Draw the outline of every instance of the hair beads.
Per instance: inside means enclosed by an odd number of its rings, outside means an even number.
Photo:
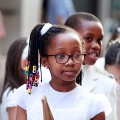
[[[28,46],[29,46],[28,51],[28,58],[29,62],[27,67],[26,68],[25,75],[26,73],[27,78],[26,89],[27,89],[29,94],[31,94],[32,90],[33,85],[34,86],[36,87],[38,86],[39,76],[38,65],[40,61],[40,67],[41,76],[41,80],[42,82],[42,77],[41,62],[41,58],[43,50],[43,43],[42,39],[43,35],[47,33],[47,31],[53,26],[49,23],[45,23],[47,24],[41,24],[41,25],[39,24],[35,26],[31,32],[30,36],[27,40]],[[40,60],[39,62],[38,59],[38,54],[40,54]],[[46,41],[46,38],[45,39]]]
[[[29,63],[28,66],[26,68],[25,74],[26,74],[28,81],[27,79],[26,88],[27,89],[29,94],[31,94],[32,90],[32,86],[38,87],[36,86],[38,86],[39,78],[39,71],[38,71],[36,66],[33,66],[32,73],[29,73]]]

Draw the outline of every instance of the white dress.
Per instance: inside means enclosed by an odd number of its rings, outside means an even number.
[[[8,115],[7,108],[9,107],[13,107],[17,106],[16,102],[12,99],[13,97],[13,93],[14,93],[16,89],[12,90],[9,92],[10,88],[7,88],[3,95],[2,100],[2,102],[0,106],[0,120],[9,120]]]
[[[17,101],[19,106],[26,110],[27,114],[27,120],[43,120],[43,112],[41,99],[42,99],[44,95],[47,97],[47,100],[54,118],[54,120],[89,120],[99,113],[104,111],[104,109],[103,105],[99,99],[94,95],[86,90],[81,86],[77,85],[77,87],[72,90],[68,92],[59,92],[54,90],[49,84],[49,83],[42,83],[37,87],[33,87],[32,94],[28,94],[26,89],[26,85],[21,86],[16,92],[14,97],[16,98],[16,102]]]

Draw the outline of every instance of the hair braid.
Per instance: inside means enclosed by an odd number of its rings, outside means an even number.
[[[28,93],[31,93],[32,87],[33,86],[38,86],[39,75],[38,66],[38,55],[39,41],[39,32],[38,32],[40,28],[41,27],[37,26],[32,30],[29,43],[29,53],[28,58],[29,62],[27,70],[29,70],[27,78],[28,79],[27,84]]]

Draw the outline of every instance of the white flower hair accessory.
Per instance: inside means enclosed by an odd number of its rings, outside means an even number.
[[[112,40],[109,44],[110,47],[111,45],[116,43],[120,43],[120,38],[115,39],[117,40]]]
[[[28,36],[26,43],[29,45],[30,36],[29,38]]]
[[[28,56],[29,43],[29,36],[26,41],[27,45],[26,46],[23,50],[22,57],[21,58],[22,60],[27,58]]]
[[[29,49],[28,43],[25,48],[23,50],[21,60],[22,58],[22,60],[27,58],[28,56],[28,47]]]

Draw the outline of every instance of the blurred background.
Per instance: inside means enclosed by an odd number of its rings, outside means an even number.
[[[0,40],[0,53],[4,55],[6,55],[8,49],[13,40],[17,39],[18,37],[25,36],[29,36],[31,30],[38,22],[42,22],[41,18],[42,12],[43,0],[0,0],[0,11],[2,12],[3,16],[6,34],[6,36]],[[105,33],[105,37],[107,41],[107,36],[111,33],[113,29],[120,21],[120,0],[73,0],[74,6],[77,12],[78,11],[82,11],[91,13],[95,15],[101,20],[104,27]],[[61,0],[59,0],[60,3]]]

